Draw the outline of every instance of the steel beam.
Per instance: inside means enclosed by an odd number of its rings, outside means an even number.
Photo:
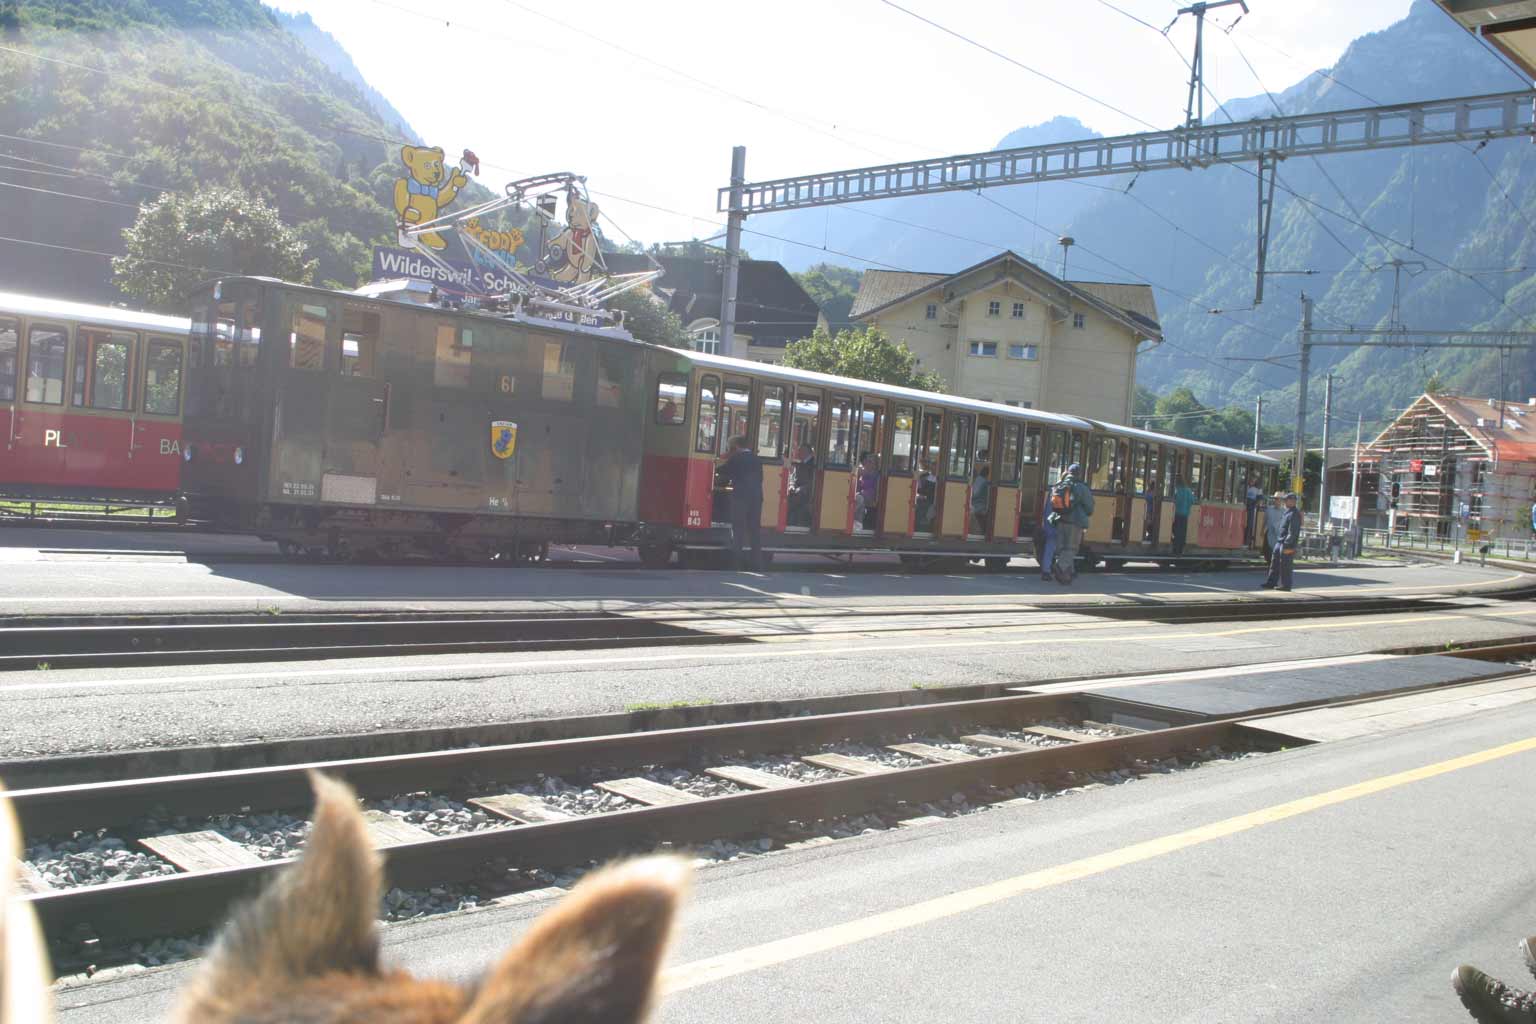
[[[1262,157],[1274,159],[1536,135],[1531,110],[1536,91],[1521,91],[1185,127],[1169,130],[896,163],[740,184],[719,189],[718,210],[751,214],[896,197],[1157,170],[1257,162]],[[733,205],[732,193],[739,195],[739,207]]]

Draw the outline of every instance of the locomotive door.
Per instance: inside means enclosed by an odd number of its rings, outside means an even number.
[[[1023,424],[1016,422],[1005,422],[1000,425],[999,444],[995,440],[991,465],[992,485],[988,513],[988,538],[995,541],[1012,540],[1018,536],[1021,489],[1019,483],[1019,464]]]
[[[833,393],[829,397],[826,408],[827,428],[823,444],[814,530],[818,533],[851,534],[855,479],[853,450],[857,440],[855,421],[856,402],[850,395]]]
[[[939,487],[938,502],[939,512],[935,531],[938,536],[948,538],[964,538],[969,526],[969,493],[975,441],[975,418],[972,414],[951,413],[948,418],[944,451],[944,465]]]
[[[800,388],[794,392],[794,408],[788,452],[791,460],[791,471],[786,497],[786,531],[804,533],[811,529],[816,508],[817,482],[819,460],[817,455],[820,436],[821,393]]]
[[[788,480],[789,476],[783,456],[784,434],[783,429],[788,388],[781,384],[758,382],[757,387],[757,424],[754,450],[762,466],[763,478],[763,500],[760,516],[760,525],[769,530],[782,531],[785,525]]]
[[[1146,447],[1143,494],[1145,502],[1144,513],[1137,538],[1141,544],[1151,544],[1156,542],[1160,517],[1162,485],[1162,449],[1160,445],[1150,444]]]
[[[884,456],[885,440],[885,411],[883,403],[866,398],[860,401],[858,441],[854,448],[857,462],[854,472],[855,486],[853,520],[854,531],[862,533],[874,533],[879,527],[880,492],[889,462]],[[868,479],[873,474],[873,484]]]
[[[1020,462],[1018,536],[1033,538],[1039,531],[1044,509],[1046,487],[1045,472],[1041,459],[1043,436],[1041,427],[1027,424],[1024,429]]]
[[[914,498],[913,535],[931,538],[934,534],[938,511],[938,497],[939,481],[943,471],[943,413],[941,409],[924,409],[922,413]]]
[[[888,440],[881,453],[881,465],[885,468],[880,485],[878,504],[879,513],[878,532],[883,536],[909,537],[913,529],[915,493],[913,463],[917,410],[914,406],[895,405],[891,413]]]
[[[348,303],[339,319],[339,342],[329,395],[321,493],[322,501],[372,505],[377,501],[380,464],[380,444],[387,423],[389,386],[378,377],[378,352],[381,334],[381,313]]]

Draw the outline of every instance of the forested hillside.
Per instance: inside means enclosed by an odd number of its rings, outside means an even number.
[[[133,222],[139,203],[168,191],[186,193],[207,185],[237,185],[275,205],[283,221],[297,228],[316,266],[315,282],[356,285],[374,242],[392,237],[391,192],[403,127],[380,115],[373,97],[328,67],[256,0],[24,0],[6,9],[7,52],[0,50],[0,184],[9,214],[0,246],[6,288],[84,299],[113,298],[107,254],[121,253],[120,231]]]
[[[1264,393],[1268,423],[1293,422],[1296,373],[1286,366],[1240,361],[1295,353],[1300,291],[1315,297],[1318,325],[1384,325],[1391,309],[1394,275],[1387,261],[1403,259],[1401,317],[1414,327],[1536,327],[1536,165],[1529,141],[1511,140],[1287,161],[1281,166],[1269,267],[1289,274],[1268,279],[1264,304],[1252,310],[1256,182],[1250,168],[1222,168],[1103,179],[996,190],[984,198],[960,193],[762,217],[762,231],[835,247],[887,264],[924,271],[959,269],[1005,247],[1037,255],[1053,273],[1059,269],[1058,234],[1073,235],[1068,277],[1153,282],[1168,341],[1139,360],[1139,382],[1162,394],[1186,384],[1208,405],[1251,404]],[[1357,39],[1327,74],[1313,74],[1281,93],[1227,102],[1225,113],[1233,119],[1449,97],[1523,88],[1521,80],[1427,0],[1417,0],[1407,18],[1386,30]],[[1498,353],[1319,349],[1312,364],[1315,375],[1334,369],[1342,376],[1338,407],[1351,435],[1357,409],[1369,424],[1408,402],[1435,373],[1446,388],[1493,395],[1499,380]],[[1536,394],[1536,355],[1515,354],[1506,365],[1506,393],[1513,399]],[[1089,134],[1077,123],[1058,120],[1002,139],[1002,145],[1034,144]],[[760,257],[781,259],[798,270],[818,257],[814,250],[753,239]],[[1210,44],[1222,60],[1238,60],[1234,47],[1260,46],[1239,28],[1228,38],[1216,33]],[[1321,429],[1320,400],[1313,399],[1312,431]]]

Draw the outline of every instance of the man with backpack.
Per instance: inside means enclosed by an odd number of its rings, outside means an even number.
[[[1057,582],[1063,585],[1070,585],[1075,575],[1075,563],[1078,550],[1094,509],[1094,500],[1091,490],[1080,478],[1082,471],[1080,464],[1072,463],[1061,480],[1052,490],[1050,520],[1056,527],[1057,541],[1052,573]]]

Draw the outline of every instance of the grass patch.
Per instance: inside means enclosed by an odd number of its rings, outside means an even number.
[[[669,702],[644,702],[628,705],[624,708],[628,712],[638,712],[710,706],[717,703],[713,700],[705,699],[697,700],[681,700]]]

